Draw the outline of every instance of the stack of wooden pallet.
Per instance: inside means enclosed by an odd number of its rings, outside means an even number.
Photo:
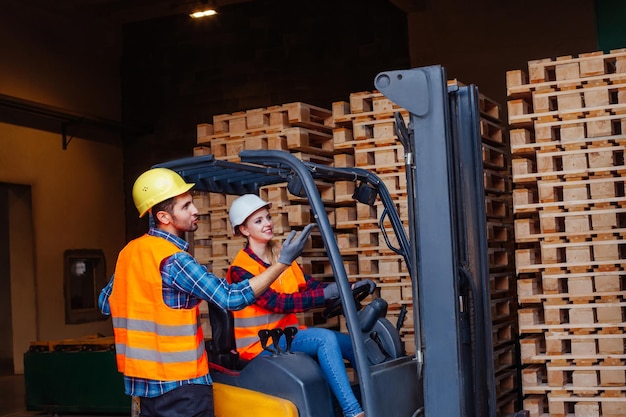
[[[518,409],[520,385],[518,375],[519,363],[515,267],[513,255],[514,250],[511,167],[511,157],[508,133],[501,106],[484,95],[479,95],[480,125],[484,182],[487,234],[493,339],[497,410],[499,416],[509,415]]]
[[[333,131],[335,149],[347,149],[353,156],[351,166],[373,171],[381,178],[397,205],[402,222],[407,225],[406,178],[404,164],[404,150],[395,133],[395,112],[400,112],[408,125],[408,111],[399,108],[378,91],[352,93],[347,101],[334,102],[332,108],[335,127]],[[358,261],[358,267],[355,274],[349,276],[350,279],[370,278],[376,282],[380,292],[380,296],[389,303],[388,317],[395,324],[399,315],[401,305],[406,305],[408,310],[405,321],[401,329],[402,338],[409,353],[414,352],[411,283],[406,266],[401,256],[390,250],[385,242],[378,220],[382,213],[382,204],[379,200],[373,207],[361,204],[341,208],[337,210],[337,227],[345,232],[353,234],[356,238],[355,245],[341,249],[342,255],[356,254]],[[398,247],[391,224],[387,221],[383,226],[393,245]]]
[[[495,361],[497,406],[498,415],[505,415],[515,411],[519,391],[517,336],[515,269],[512,256],[514,241],[510,168],[511,162],[506,125],[499,105],[481,94],[479,100],[485,191],[485,197],[492,304],[494,357]],[[403,148],[396,135],[394,113],[399,112],[408,125],[409,112],[397,106],[378,91],[351,93],[349,102],[333,102],[334,142],[336,149],[351,149],[354,153],[354,166],[375,172],[384,182],[396,204],[404,225],[408,224],[406,179]],[[414,353],[414,329],[412,319],[413,309],[410,277],[401,257],[387,248],[378,221],[382,206],[378,202],[373,209],[362,205],[337,209],[337,228],[356,228],[357,245],[342,250],[342,254],[358,253],[358,274],[354,279],[366,277],[374,279],[380,289],[380,295],[389,302],[388,318],[393,322],[397,319],[402,305],[407,307],[407,320],[399,330],[407,352]],[[389,223],[384,226],[392,244],[396,243],[393,239],[393,232]]]
[[[198,125],[198,145],[194,150],[194,156],[211,153],[218,159],[238,162],[240,150],[263,149],[284,150],[294,153],[298,158],[332,166],[334,153],[331,127],[327,125],[331,111],[302,103],[290,103],[285,105],[215,116],[212,124]],[[209,265],[215,274],[224,274],[233,258],[244,242],[241,238],[233,238],[228,220],[228,207],[237,196],[213,193],[198,193],[195,197],[195,202],[201,213],[200,225],[194,236],[195,244],[195,254],[201,263]],[[276,234],[278,239],[293,228],[301,228],[310,221],[308,208],[305,201],[297,198],[287,192],[285,185],[263,188],[261,197],[273,203],[272,211]],[[322,195],[328,203],[334,203],[334,194],[331,186],[322,187]]]
[[[519,310],[523,371],[524,408],[534,417],[547,413],[551,416],[614,417],[626,415],[625,285],[624,272],[624,205],[626,198],[624,187],[624,146],[626,142],[626,50],[616,50],[606,54],[598,52],[528,62],[528,71],[516,70],[507,73],[508,104],[511,148],[513,158],[514,203]]]
[[[282,150],[290,152],[300,159],[326,165],[332,165],[338,153],[333,146],[331,111],[305,103],[295,102],[282,105],[214,116],[213,123],[198,125],[197,129],[198,137],[194,155],[213,154],[217,159],[238,162],[240,150]],[[193,200],[200,212],[199,226],[193,237],[193,251],[197,259],[216,275],[225,276],[227,269],[239,250],[243,247],[244,241],[241,237],[234,237],[228,219],[228,208],[238,196],[215,193],[196,193]],[[296,197],[288,192],[285,184],[262,187],[260,197],[272,203],[271,212],[274,225],[275,240],[280,243],[291,230],[299,230],[312,221],[310,209],[306,199]],[[323,281],[331,277],[331,272],[319,233],[314,231],[308,245],[300,259],[300,263],[306,272]],[[335,198],[333,184],[317,183],[332,225],[334,224]],[[336,321],[322,324],[319,311],[301,313],[301,320],[308,325],[319,324],[336,325]]]

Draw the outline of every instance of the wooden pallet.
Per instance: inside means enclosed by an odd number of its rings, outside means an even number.
[[[507,129],[502,123],[498,123],[488,119],[482,118],[479,121],[480,131],[482,142],[497,146],[507,145]]]
[[[386,145],[373,147],[360,145],[354,149],[355,166],[364,169],[382,173],[389,172],[403,172],[405,164],[404,157],[404,150],[401,144],[397,143],[392,145]]]
[[[114,336],[91,335],[80,337],[81,338],[59,340],[55,341],[34,341],[30,343],[30,350],[37,351],[47,351],[51,352],[56,351],[90,351],[113,350],[115,345]]]
[[[516,295],[517,291],[516,285],[517,281],[514,271],[510,270],[503,271],[490,271],[489,275],[490,281],[490,292],[492,297],[504,297],[512,295]]]
[[[328,156],[334,155],[333,136],[331,133],[323,132],[301,127],[282,129],[281,134],[286,136],[286,147],[291,152],[297,151],[315,155]]]
[[[585,305],[568,304],[563,306],[563,310],[569,309],[572,310],[567,318],[572,322],[567,322],[551,324],[545,323],[544,312],[544,307],[539,306],[518,308],[519,329],[521,333],[540,333],[548,331],[574,331],[583,330],[595,331],[614,328],[623,329],[626,327],[626,322],[599,323],[593,317],[594,310],[601,307],[593,304]],[[549,317],[552,319],[559,316],[550,313]],[[623,308],[620,302],[617,307]],[[557,309],[558,305],[553,308]]]
[[[517,381],[517,369],[508,369],[500,372],[495,375],[495,393],[497,398],[499,398],[515,392],[518,386]]]
[[[330,132],[333,126],[332,111],[324,108],[300,102],[295,102],[291,103],[283,104],[282,107],[287,113],[288,120],[291,125],[317,130]]]
[[[513,317],[516,310],[516,300],[512,297],[507,297],[505,298],[495,298],[491,299],[491,315],[493,321],[497,321],[508,318]]]
[[[397,111],[405,118],[405,123],[409,121],[407,119],[409,114],[407,110],[401,108],[377,91],[370,92],[368,91],[350,93],[349,102],[342,101],[334,102],[332,106],[333,119],[335,120],[335,124],[340,127],[345,126],[352,127],[353,121],[357,118],[364,120],[368,118],[375,119],[392,119]]]
[[[551,331],[539,334],[534,334],[524,337],[520,341],[522,364],[544,364],[554,361],[569,361],[569,363],[586,364],[598,363],[604,361],[619,361],[623,362],[626,358],[626,354],[624,346],[625,336],[622,329],[616,328],[608,328],[595,331],[584,330],[578,331]]]
[[[513,227],[511,223],[507,223],[487,220],[487,239],[489,247],[501,247],[501,245],[506,245],[510,244],[511,247],[506,247],[507,251],[512,249],[513,235]]]
[[[537,125],[540,127],[546,128],[547,136],[539,137],[531,130],[524,128],[513,129],[510,131],[511,145],[511,151],[513,155],[528,156],[534,157],[537,151],[545,151],[547,152],[560,150],[581,149],[592,146],[622,146],[626,140],[626,134],[623,133],[619,134],[589,137],[584,132],[572,133],[572,130],[581,130],[581,122],[577,122],[564,125],[560,130],[554,130],[550,124],[550,120]],[[566,141],[562,142],[561,133],[566,133]],[[563,145],[566,144],[567,148]]]
[[[540,202],[536,184],[534,187],[530,186],[518,187],[513,190],[513,199],[514,205],[513,210],[515,214],[540,212],[542,210],[549,210],[553,209],[568,210],[571,208],[578,210],[586,209],[605,208],[608,206],[621,206],[626,204],[626,197],[620,196],[604,198],[582,198],[578,200],[571,199],[562,201],[558,194],[553,194],[547,198],[559,199],[556,201],[548,201]],[[623,181],[619,179],[613,180],[607,180],[603,178],[595,182],[607,184],[613,182],[620,182]],[[573,186],[580,185],[585,183],[567,184]],[[551,184],[545,182],[544,187]],[[573,190],[572,186],[569,191]]]
[[[622,269],[626,264],[625,260],[620,257],[612,257],[609,255],[604,256],[599,259],[591,259],[590,250],[594,243],[581,242],[569,243],[556,243],[542,242],[542,247],[536,246],[516,249],[515,257],[516,261],[516,269],[518,274],[550,270],[567,271],[574,273],[593,271],[607,271],[615,269]],[[612,253],[619,252],[622,241],[606,242],[611,246],[607,249]],[[564,256],[562,251],[550,251],[559,247],[569,247],[569,258],[567,251]],[[604,242],[595,242],[599,246],[604,244]],[[598,247],[597,252],[601,252],[603,248]]]
[[[605,146],[592,145],[575,149],[551,151],[538,151],[530,157],[523,156],[513,159],[512,164],[513,183],[535,182],[543,179],[568,178],[587,178],[594,175],[610,175],[614,174],[623,175],[626,171],[626,166],[623,162],[625,146],[610,143]]]
[[[548,394],[546,400],[545,396],[531,395],[524,400],[524,408],[530,411],[530,417],[619,417],[623,416],[626,408],[626,397],[617,394],[605,393],[599,396],[585,396],[573,395],[567,392],[558,392],[553,391]]]
[[[330,110],[300,102],[294,102],[281,105],[214,116],[212,129],[207,128],[207,124],[203,124],[201,141],[211,141],[212,138],[221,137],[226,134],[231,137],[237,137],[262,133],[281,131],[283,129],[296,126],[330,132],[329,120],[332,114]],[[206,134],[212,130],[212,134]]]
[[[508,102],[509,120],[512,125],[522,127],[531,125],[535,121],[535,128],[551,126],[565,126],[579,124],[583,118],[588,137],[619,134],[611,128],[618,125],[611,126],[610,123],[600,123],[613,120],[622,121],[626,108],[626,103],[608,103],[604,105],[586,106],[582,105],[582,97],[579,97],[581,101],[578,107],[561,105],[561,109],[553,110],[551,106],[546,103],[545,107],[536,103],[534,109],[531,104],[522,99],[511,100]],[[533,95],[534,100],[544,99],[548,103],[552,97],[564,93],[548,92]],[[607,96],[626,86],[605,86]],[[572,92],[567,95],[572,96]]]
[[[487,219],[495,221],[507,221],[512,220],[512,205],[513,201],[511,195],[500,195],[496,196],[490,195],[485,196],[485,201],[486,215]]]
[[[376,251],[371,252],[373,253],[362,253],[358,255],[359,269],[359,273],[363,276],[374,279],[381,283],[400,282],[408,276],[408,272],[402,260],[400,255],[378,255]]]
[[[543,278],[539,276],[532,276],[528,278],[521,278],[517,280],[517,289],[518,299],[521,304],[530,304],[543,302],[547,300],[560,299],[574,302],[574,301],[594,299],[604,297],[624,297],[624,292],[621,282],[622,271],[612,271],[615,273],[605,272],[565,273],[561,274],[545,274]]]
[[[528,71],[520,70],[508,71],[506,75],[507,95],[511,97],[526,95],[539,89],[554,88],[567,88],[582,83],[609,81],[619,81],[624,79],[626,49],[615,49],[606,54],[599,51],[581,54],[577,57],[565,56],[554,59],[550,58],[528,61]]]
[[[482,159],[484,167],[493,170],[502,171],[508,169],[508,150],[501,147],[497,147],[486,143],[482,143]]]

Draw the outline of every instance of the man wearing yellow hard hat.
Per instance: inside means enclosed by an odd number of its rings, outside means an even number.
[[[118,370],[123,373],[126,394],[140,398],[140,415],[147,417],[165,416],[188,417],[213,417],[213,391],[199,318],[199,305],[204,299],[230,310],[237,310],[251,304],[302,252],[313,225],[308,225],[296,240],[294,231],[284,242],[277,262],[262,273],[242,283],[229,285],[225,280],[210,273],[187,252],[188,244],[183,238],[185,232],[192,232],[197,229],[198,211],[193,202],[190,191],[194,184],[187,183],[174,171],[164,168],[153,168],[139,176],[133,186],[133,200],[141,218],[149,212],[153,220],[148,233],[128,243],[119,254],[114,275],[100,294],[99,306],[102,313],[112,316]]]

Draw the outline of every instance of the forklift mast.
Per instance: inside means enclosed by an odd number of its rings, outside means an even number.
[[[414,69],[382,72],[375,79],[375,86],[382,94],[410,113],[408,128],[401,117],[396,116],[397,134],[404,147],[409,213],[409,237],[412,253],[408,267],[413,284],[414,320],[421,328],[415,332],[415,343],[418,360],[422,362],[424,413],[426,417],[453,416],[475,417],[496,415],[496,407],[487,244],[478,90],[475,86],[448,85],[445,70],[440,65]]]

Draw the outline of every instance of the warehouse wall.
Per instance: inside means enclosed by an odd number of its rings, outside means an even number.
[[[108,276],[112,273],[117,253],[124,243],[123,230],[123,206],[121,149],[116,146],[99,144],[75,138],[66,152],[61,149],[58,136],[0,123],[3,151],[0,155],[0,182],[11,184],[29,184],[32,192],[32,223],[34,262],[34,275],[24,275],[33,282],[24,282],[20,277],[33,266],[29,263],[22,266],[23,258],[14,259],[11,264],[12,312],[14,320],[14,342],[20,341],[15,350],[16,368],[21,364],[20,352],[25,351],[35,335],[38,340],[57,340],[97,333],[110,333],[110,322],[68,325],[65,322],[64,269],[64,251],[68,249],[102,249],[105,254]],[[28,227],[12,230],[13,238],[30,238]],[[37,293],[19,292],[23,287],[34,289]],[[34,321],[26,320],[34,311],[37,315]],[[20,244],[13,239],[12,244]],[[37,326],[33,333],[32,325]]]
[[[347,100],[350,92],[372,90],[374,77],[381,70],[409,67],[408,42],[405,13],[386,0],[320,0],[313,2],[298,0],[257,0],[222,8],[215,18],[194,21],[183,15],[129,25],[124,32],[123,74],[124,120],[135,125],[154,127],[155,134],[130,143],[125,148],[128,178],[134,178],[149,165],[176,157],[189,156],[196,141],[196,124],[210,123],[215,115],[300,101],[330,109],[333,101]],[[145,229],[145,225],[137,221],[128,202],[128,233],[130,238]]]
[[[412,9],[408,12],[411,67],[439,64],[446,68],[449,78],[455,78],[466,84],[476,84],[482,93],[504,106],[506,102],[506,71],[527,67],[527,62],[532,60],[598,51],[594,0],[562,0],[548,1],[534,0],[515,2],[482,0],[469,2],[461,0],[430,1],[428,7]]]
[[[9,224],[8,211],[8,192],[7,188],[0,185],[0,277],[6,277],[10,275],[9,262],[9,255],[8,234]],[[13,369],[12,324],[10,319],[0,319],[0,334],[7,335],[0,340],[0,375],[11,373]],[[11,302],[10,297],[2,297],[0,300],[0,317],[11,317]],[[10,279],[0,279],[0,294],[10,294]]]
[[[0,328],[12,331],[13,348],[3,345],[0,351],[2,361],[13,360],[14,372],[23,373],[22,354],[33,340],[48,341],[72,338],[89,334],[110,332],[110,321],[100,321],[90,324],[65,324],[64,251],[68,249],[102,249],[106,255],[107,275],[112,273],[117,253],[124,243],[124,203],[121,140],[116,132],[94,132],[86,125],[68,126],[68,149],[63,151],[58,121],[36,117],[28,113],[11,111],[0,106],[0,182],[7,197],[0,200],[10,228],[0,235],[9,270],[3,268],[0,275],[0,288],[10,290],[0,295],[0,302],[11,306],[9,313],[1,316]],[[0,70],[0,94],[68,110],[76,113],[111,118],[119,117],[120,88],[117,73],[118,51],[106,36],[66,17],[29,10],[24,3],[20,9],[4,8],[0,18],[0,49],[3,55]]]
[[[3,341],[7,349],[4,353],[5,363],[4,371],[9,373],[21,370],[22,364],[21,352],[26,350],[30,341],[37,340],[37,319],[36,315],[38,308],[36,300],[35,277],[34,238],[32,217],[32,195],[30,186],[3,183],[0,187],[4,196],[3,204],[5,208],[4,218],[6,225],[2,238],[3,243],[6,247],[6,253],[2,261],[5,267],[4,275],[10,279],[3,279],[5,290],[2,295],[4,332],[8,337]]]

